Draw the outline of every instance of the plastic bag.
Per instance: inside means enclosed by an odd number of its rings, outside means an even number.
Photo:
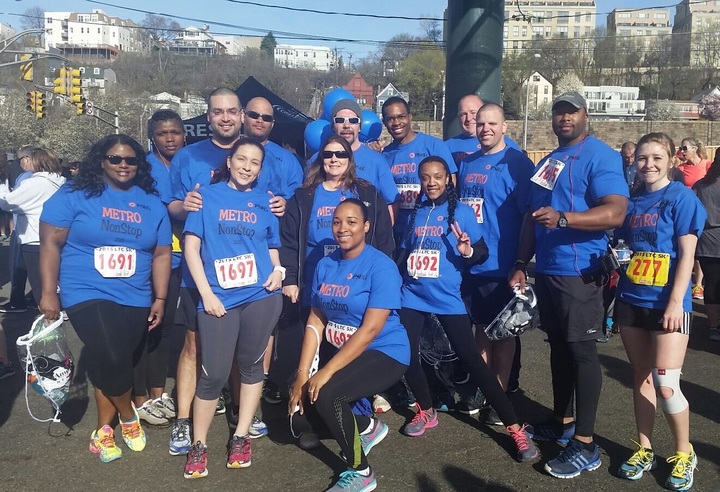
[[[435,367],[444,362],[449,362],[457,360],[457,356],[452,348],[443,328],[435,314],[431,314],[427,322],[424,324],[420,341],[420,357],[428,364]]]
[[[74,360],[68,346],[64,328],[62,315],[51,324],[47,324],[45,319],[41,314],[33,323],[29,333],[17,339],[17,347],[19,359],[25,364],[26,381],[25,390],[26,405],[32,418],[41,422],[59,422],[60,406],[67,400],[74,370]],[[54,418],[42,420],[35,417],[30,408],[28,396],[28,385],[32,386],[35,391],[49,400],[55,410]]]
[[[519,286],[514,287],[515,296],[485,329],[486,334],[490,340],[498,340],[518,336],[528,330],[539,326],[539,314],[537,308],[537,300],[534,291],[530,285],[526,284],[525,292],[520,292]]]

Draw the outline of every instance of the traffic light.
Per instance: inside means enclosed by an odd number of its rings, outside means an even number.
[[[26,93],[26,109],[34,113],[36,112],[36,92],[34,91],[30,91]]]
[[[44,92],[40,91],[35,91],[35,113],[37,118],[45,118],[45,96]]]
[[[20,60],[27,62],[20,64],[20,79],[23,81],[33,82],[33,64],[32,60],[33,56],[32,54],[24,54],[20,56]]]
[[[67,68],[67,94],[70,98],[71,102],[76,103],[83,103],[84,98],[82,97],[81,80],[81,71],[77,69]]]
[[[76,107],[76,114],[78,115],[82,115],[86,113],[85,99],[83,98],[81,102],[77,102],[75,103]]]
[[[68,70],[63,67],[59,69],[59,77],[54,79],[54,92],[58,94],[64,95],[68,95],[68,88],[67,84],[68,80],[68,75],[67,77]]]

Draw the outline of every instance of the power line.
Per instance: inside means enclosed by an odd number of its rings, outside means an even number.
[[[377,19],[402,20],[423,21],[427,20],[432,21],[436,21],[443,22],[444,18],[420,17],[385,15],[358,13],[331,11],[327,11],[312,9],[290,7],[286,6],[263,4],[264,3],[236,0],[225,0],[231,3],[250,5],[267,8],[279,9],[282,10],[300,12],[329,15],[372,18]]]

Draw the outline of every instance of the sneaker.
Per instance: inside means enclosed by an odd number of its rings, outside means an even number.
[[[251,464],[252,449],[251,451],[251,440],[249,435],[244,437],[233,435],[227,444],[228,452],[228,456],[226,465],[228,469],[233,469],[249,467]]]
[[[387,425],[378,419],[374,419],[374,427],[369,433],[360,435],[361,445],[366,456],[368,455],[372,448],[378,444],[387,436],[389,429]],[[437,417],[435,417],[435,418],[437,422]]]
[[[175,402],[167,393],[162,393],[161,397],[154,400],[153,402],[157,409],[168,419],[175,419],[177,412]]]
[[[519,380],[517,379],[511,378],[508,384],[507,391],[505,393],[510,394],[518,392],[519,388]]]
[[[493,426],[500,426],[504,425],[504,424],[493,407],[492,406],[485,416],[485,424]]]
[[[708,338],[713,341],[720,341],[720,328],[710,328]],[[2,377],[0,374],[0,379],[2,379]]]
[[[15,371],[12,366],[11,363],[7,362],[7,363],[0,362],[0,380],[10,377],[11,377],[15,375]]]
[[[693,486],[694,472],[697,466],[697,456],[691,446],[691,453],[686,453],[678,452],[667,459],[667,463],[674,463],[673,470],[665,482],[665,488],[674,491],[687,491]]]
[[[99,454],[101,461],[106,463],[113,461],[122,457],[122,450],[116,445],[114,437],[114,429],[108,425],[106,425],[91,434],[91,441],[89,447],[90,451],[95,454]]]
[[[373,470],[370,467],[370,473],[367,477],[362,475],[355,470],[349,469],[341,473],[340,473],[338,481],[326,492],[369,492],[375,490],[377,486],[376,478]]]
[[[455,405],[455,410],[466,415],[475,415],[479,413],[481,409],[486,404],[486,400],[484,396],[481,391],[477,388],[475,395],[464,398]]]
[[[28,311],[27,306],[19,306],[13,305],[10,301],[0,305],[0,313],[23,313]]]
[[[413,437],[416,437],[422,435],[426,429],[435,428],[438,424],[437,412],[433,409],[426,411],[418,407],[418,411],[410,422],[403,427],[402,432],[406,435]]]
[[[173,456],[189,454],[188,453],[192,445],[191,436],[191,427],[190,420],[186,418],[179,418],[175,423],[171,432],[171,437],[169,443],[169,454]]]
[[[386,413],[392,410],[392,407],[386,398],[382,395],[379,394],[374,396],[372,405],[374,412],[379,414]]]
[[[298,439],[298,445],[301,449],[306,450],[310,450],[319,447],[321,443],[317,434],[313,432],[302,432]]]
[[[526,430],[526,425],[523,425],[519,430],[514,431],[509,427],[506,428],[510,435],[513,439],[517,448],[517,461],[522,462],[532,460],[539,456],[539,451],[529,436]]]
[[[646,448],[636,443],[638,447],[636,451],[632,454],[630,458],[621,465],[617,473],[619,477],[631,480],[639,480],[643,475],[645,471],[649,471],[655,469],[658,464],[652,449]]]
[[[601,466],[600,449],[598,445],[593,443],[594,449],[592,452],[586,450],[582,443],[572,438],[563,451],[559,454],[557,458],[551,460],[546,463],[544,468],[549,474],[557,478],[574,478],[584,471],[593,471]]]
[[[265,436],[269,433],[267,425],[261,420],[258,417],[254,416],[251,423],[249,430],[249,434],[250,438],[255,439],[260,438]]]
[[[137,408],[137,413],[140,419],[152,425],[164,426],[169,425],[170,422],[160,410],[155,403],[155,400],[147,400],[141,407]]]
[[[446,392],[443,392],[436,397],[433,406],[437,411],[442,412],[449,412],[455,410],[455,400],[452,395]]]
[[[226,413],[226,396],[224,392],[221,392],[217,405],[216,404],[215,416],[222,415]]]
[[[121,426],[122,436],[125,443],[131,450],[140,452],[145,448],[146,442],[146,436],[140,423],[139,415],[133,403],[132,406],[134,413],[134,418],[128,422],[124,422],[118,416]]]
[[[557,443],[562,445],[567,444],[575,433],[575,424],[570,425],[567,429],[563,430],[563,425],[553,419],[545,422],[532,425],[528,425],[526,429],[530,437],[536,440],[543,441],[556,441]]]
[[[187,453],[186,463],[184,467],[184,478],[189,479],[202,478],[208,476],[207,461],[207,455],[208,449],[206,445],[204,445],[198,441],[195,445],[192,445]]]
[[[694,285],[692,288],[692,299],[701,300],[705,299],[704,298],[704,289],[702,285]]]
[[[282,402],[282,395],[277,385],[273,381],[266,377],[263,388],[263,397],[266,402],[270,404],[278,404]]]

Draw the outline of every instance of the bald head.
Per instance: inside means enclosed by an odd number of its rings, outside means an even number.
[[[504,137],[507,127],[504,110],[500,105],[493,103],[485,103],[479,110],[476,115],[476,135],[484,154],[490,154],[502,151],[505,147]]]
[[[634,162],[635,158],[635,153],[636,147],[635,143],[629,141],[622,144],[621,153],[624,165],[629,166]]]
[[[483,102],[481,98],[475,94],[469,94],[461,98],[458,104],[458,117],[463,133],[468,136],[475,136],[476,132],[476,123],[475,119],[477,111],[483,106]]]
[[[274,125],[274,111],[270,102],[266,99],[262,97],[255,97],[248,102],[243,112],[242,118],[244,134],[259,140],[264,144],[268,141],[269,137]]]

